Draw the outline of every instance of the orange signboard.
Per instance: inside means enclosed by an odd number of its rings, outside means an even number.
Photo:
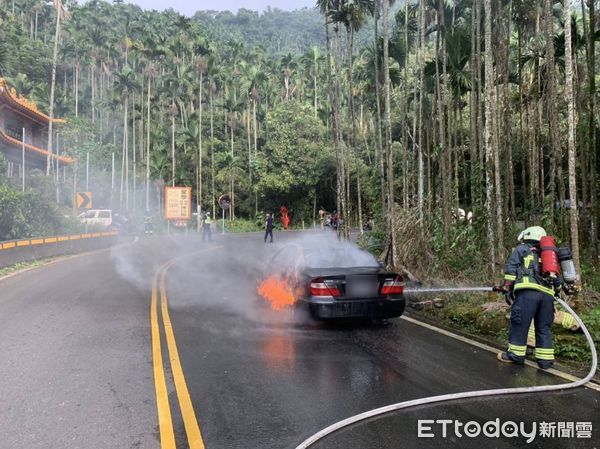
[[[165,187],[164,202],[164,216],[166,220],[190,220],[192,216],[192,210],[191,203],[192,191],[191,187]]]

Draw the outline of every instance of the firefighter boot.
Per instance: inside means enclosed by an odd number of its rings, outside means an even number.
[[[497,354],[497,359],[502,362],[505,363],[513,363],[521,365],[525,364],[524,363],[524,359],[520,358],[509,352],[501,352]]]

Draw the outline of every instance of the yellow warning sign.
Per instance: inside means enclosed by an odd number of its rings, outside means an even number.
[[[76,205],[78,209],[91,209],[92,207],[92,192],[77,192],[76,197]]]
[[[191,187],[165,187],[164,204],[164,214],[166,220],[190,220],[192,215],[191,200]]]

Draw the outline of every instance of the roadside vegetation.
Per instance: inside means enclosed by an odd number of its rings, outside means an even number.
[[[71,216],[70,211],[60,207],[56,203],[53,196],[53,185],[42,172],[32,172],[28,178],[30,184],[24,192],[18,189],[3,176],[6,172],[5,160],[0,153],[0,241],[30,237],[55,235],[63,233],[74,232],[80,227]]]

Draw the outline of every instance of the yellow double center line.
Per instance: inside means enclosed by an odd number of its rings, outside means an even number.
[[[176,260],[171,260],[162,266],[153,277],[151,303],[151,326],[153,365],[160,437],[161,449],[175,449],[176,445],[172,418],[169,401],[167,385],[163,363],[161,339],[158,315],[158,295],[160,291],[162,320],[167,344],[172,375],[190,449],[205,449],[201,433],[184,375],[180,360],[175,337],[168,309],[168,299],[165,286],[165,276],[170,267],[174,264]],[[213,247],[198,252],[204,252],[218,248]]]

